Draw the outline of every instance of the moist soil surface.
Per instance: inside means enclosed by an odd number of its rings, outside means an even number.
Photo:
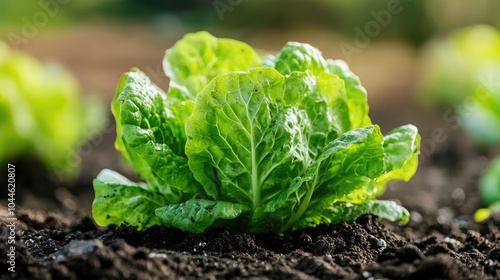
[[[18,217],[16,240],[16,273],[7,273],[8,264],[4,261],[0,264],[3,279],[500,279],[500,217],[493,217],[479,224],[463,220],[455,220],[440,224],[423,220],[417,223],[413,221],[403,227],[379,221],[370,215],[360,217],[354,222],[318,227],[282,235],[268,234],[236,234],[220,229],[201,234],[191,234],[174,229],[156,226],[141,232],[129,227],[107,228],[97,228],[90,217],[55,213],[48,214],[34,211],[23,211]],[[0,249],[5,257],[7,250],[6,229],[2,227]]]
[[[57,185],[52,178],[45,178],[43,168],[33,168],[38,164],[26,159],[16,163],[18,182],[26,187],[19,191],[15,237],[15,273],[9,273],[6,255],[10,248],[8,241],[10,230],[2,225],[0,233],[0,248],[3,260],[0,264],[0,279],[500,279],[500,216],[495,215],[480,223],[474,222],[471,215],[476,208],[480,206],[476,189],[477,176],[493,153],[456,144],[452,141],[437,149],[432,155],[426,157],[412,181],[390,185],[384,199],[398,199],[411,213],[411,221],[405,225],[382,221],[371,215],[362,216],[353,222],[321,226],[281,235],[236,233],[221,229],[214,229],[202,234],[193,234],[170,228],[155,226],[140,232],[128,226],[97,227],[89,211],[92,198],[90,178],[76,181],[76,187],[51,189],[46,186]],[[56,195],[44,195],[40,185],[44,185],[47,193]],[[1,209],[6,209],[6,199],[2,199]],[[1,220],[6,220],[7,211],[3,210]],[[22,172],[26,166],[32,175]]]

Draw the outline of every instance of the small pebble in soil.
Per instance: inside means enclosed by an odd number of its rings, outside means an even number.
[[[371,273],[367,271],[363,271],[362,274],[363,277],[368,280],[373,280],[374,278],[371,274]]]
[[[378,239],[377,240],[377,248],[381,251],[385,250],[387,246],[387,244],[385,240],[380,238]]]
[[[68,255],[73,255],[75,256],[80,255],[89,254],[93,252],[99,248],[103,248],[102,242],[94,240],[72,240],[67,246]]]
[[[301,236],[300,237],[303,242],[307,244],[311,244],[313,240],[312,241],[312,237],[307,234],[301,234]]]
[[[159,253],[153,252],[149,254],[148,257],[151,258],[155,258],[166,259],[169,257],[164,253]]]
[[[423,221],[423,217],[419,212],[415,211],[411,211],[410,213],[410,217],[411,221],[417,223],[421,223]]]
[[[256,255],[256,258],[259,260],[264,261],[269,259],[268,253],[266,251],[262,250],[263,251],[259,251]]]
[[[193,248],[193,252],[197,253],[198,252],[203,252],[206,247],[207,247],[207,243],[205,242],[199,242],[195,248]]]
[[[461,188],[455,188],[452,192],[451,194],[451,198],[453,202],[456,206],[460,206],[463,205],[464,202],[466,197],[465,194],[464,190]]]
[[[442,207],[444,208],[440,208],[437,212],[437,222],[441,224],[444,224],[452,220],[454,216],[454,215],[453,211],[449,208],[447,207]]]
[[[453,245],[457,247],[461,247],[464,245],[461,242],[453,238],[447,237],[444,240],[445,243],[448,243]]]
[[[484,263],[485,266],[487,266],[491,267],[495,266],[495,261],[491,260],[492,259],[487,259]]]

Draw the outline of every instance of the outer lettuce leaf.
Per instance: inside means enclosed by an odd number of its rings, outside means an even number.
[[[113,106],[113,111],[117,120],[117,147],[141,177],[147,180],[154,189],[169,196],[175,202],[184,194],[194,194],[202,188],[194,179],[187,165],[187,159],[183,153],[183,148],[185,141],[180,135],[185,133],[174,130],[182,128],[180,124],[176,123],[179,119],[171,116],[170,111],[165,100],[165,95],[160,89],[153,85],[150,81],[142,72],[137,71],[125,74],[120,83]]]
[[[275,60],[274,68],[284,75],[292,73],[294,71],[309,71],[314,74],[322,74],[327,68],[327,64],[320,51],[316,48],[308,44],[293,42],[287,42],[285,45],[277,56]]]
[[[378,186],[377,190],[372,198],[382,194],[385,190],[385,185],[391,181],[397,180],[408,181],[412,178],[416,171],[418,164],[418,156],[420,152],[420,143],[421,139],[417,128],[412,125],[407,125],[394,129],[384,136],[384,150],[385,156],[384,161],[386,170],[384,174],[378,178],[374,183]]]
[[[221,74],[236,71],[245,71],[261,64],[260,56],[249,46],[245,43],[230,39],[220,39],[216,38],[207,32],[197,32],[199,33],[188,34],[181,40],[174,45],[171,49],[167,50],[163,62],[163,67],[166,74],[170,79],[171,83],[186,87],[186,99],[195,100],[197,95],[212,79]]]
[[[328,224],[330,223],[349,222],[354,220],[364,214],[372,214],[381,218],[394,222],[399,221],[404,224],[409,221],[409,212],[403,207],[392,201],[369,200],[362,204],[353,204],[341,202],[335,203],[325,208],[321,209],[313,215],[306,215],[296,223],[294,225],[293,230],[298,229],[315,226],[324,223]]]
[[[386,171],[391,172],[400,169],[410,161],[418,152],[420,141],[420,136],[418,135],[418,131],[416,127],[412,125],[407,125],[394,129],[384,136],[384,142],[383,142],[385,157],[384,159]],[[399,178],[403,180],[407,180],[410,178]],[[407,177],[410,177],[414,174],[411,174]]]
[[[385,192],[386,185],[392,181],[408,181],[415,174],[418,164],[418,158],[420,143],[420,137],[416,128],[411,125],[406,125],[393,130],[384,136],[383,144],[384,158],[384,172],[374,179],[365,181],[364,186],[352,191],[340,200],[346,203],[361,204],[368,200],[374,199]]]
[[[92,214],[97,224],[104,226],[113,224],[116,225],[126,224],[137,227],[140,230],[155,225],[161,224],[160,219],[153,214],[156,208],[160,207],[168,203],[167,197],[160,193],[152,192],[145,184],[139,183],[134,183],[116,172],[104,168],[93,182],[95,194],[95,198],[92,207]]]
[[[242,214],[249,211],[249,208],[243,204],[233,203],[229,202],[200,199],[191,199],[182,203],[176,204],[171,204],[167,206],[156,209],[155,213],[160,218],[164,225],[169,226],[173,226],[182,230],[198,233],[205,231],[209,227],[217,220],[235,219]]]
[[[350,126],[344,132],[348,130],[371,125],[371,121],[368,115],[369,108],[367,102],[366,91],[360,82],[359,78],[351,72],[346,63],[341,60],[325,60],[322,56],[320,51],[308,44],[293,42],[289,42],[283,48],[275,60],[274,68],[284,75],[290,74],[294,71],[308,71],[315,75],[320,75],[324,73],[334,74],[341,78],[345,84],[345,92],[349,113]],[[266,63],[271,64],[268,60]]]
[[[346,62],[342,60],[327,60],[327,64],[328,72],[339,76],[345,83],[347,99],[351,124],[350,130],[360,127],[364,127],[372,124],[368,115],[369,109],[367,101],[367,93],[365,88],[361,84],[359,78],[350,71]]]
[[[292,217],[280,231],[286,230],[293,226],[293,230],[326,222],[348,221],[362,214],[371,213],[390,220],[400,217],[404,223],[408,216],[406,209],[392,204],[385,207],[381,207],[385,202],[371,200],[385,191],[385,185],[391,181],[398,180],[408,181],[414,174],[418,164],[418,155],[420,139],[415,126],[407,125],[402,127],[395,129],[383,138],[377,126],[354,130],[347,133],[327,146],[324,151],[305,173],[306,175],[295,179],[285,196],[280,196],[281,200],[275,200],[273,205],[266,210],[274,213],[269,216],[282,212],[287,208],[276,211],[278,207],[283,204],[283,197],[288,198],[287,204],[296,210],[295,218]],[[296,196],[304,202],[299,206],[294,200]],[[338,209],[348,204],[350,208],[343,212]],[[306,183],[307,188],[298,188]],[[307,182],[315,182],[308,186]]]
[[[283,212],[292,210],[292,215],[288,215],[289,219],[278,231],[287,231],[300,219],[317,216],[325,208],[349,193],[364,186],[366,181],[379,176],[383,171],[383,159],[382,136],[378,127],[372,126],[350,131],[326,146],[323,152],[302,176],[295,178],[290,187],[281,194],[274,204],[270,204],[266,211],[284,216]],[[286,208],[276,212],[276,208],[281,207],[284,203]]]

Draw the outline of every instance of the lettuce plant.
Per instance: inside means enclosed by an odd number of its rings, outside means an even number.
[[[448,109],[445,113],[445,121],[450,123],[453,128],[463,127],[479,145],[490,147],[500,144],[500,31],[492,26],[478,25],[460,29],[445,37],[431,43],[423,54],[428,65],[423,74],[422,95],[426,102],[444,107]],[[491,212],[500,210],[500,177],[499,173],[500,159],[496,159],[482,176],[479,181],[479,191],[483,204],[489,208],[479,209],[475,214],[476,221],[484,220]],[[450,113],[454,113],[457,117],[450,117]]]
[[[409,214],[406,209],[391,201],[376,200],[384,191],[387,183],[393,180],[409,180],[416,171],[420,138],[414,125],[406,125],[395,129],[384,136],[377,125],[373,125],[369,117],[365,89],[343,61],[324,59],[319,50],[307,44],[290,42],[275,56],[260,57],[248,44],[228,39],[218,39],[205,32],[187,35],[166,52],[163,64],[165,72],[170,79],[170,86],[166,94],[137,69],[122,75],[112,106],[117,125],[116,147],[146,183],[136,183],[113,171],[104,169],[94,181],[95,199],[93,203],[93,216],[99,225],[128,224],[141,229],[154,225],[164,225],[199,233],[211,227],[222,226],[235,230],[253,232],[283,232],[328,223],[352,220],[367,212],[389,220],[407,222]]]
[[[500,143],[500,88],[498,78],[500,74],[500,33],[498,29],[485,25],[478,25],[460,29],[445,37],[431,43],[424,52],[424,59],[426,63],[421,86],[421,95],[424,102],[448,109],[445,113],[445,120],[455,127],[462,125],[469,134],[481,145],[492,145]],[[450,113],[457,114],[457,118],[451,117]]]
[[[5,163],[21,156],[32,155],[39,158],[49,170],[56,172],[60,178],[70,178],[78,173],[79,159],[75,157],[78,143],[83,140],[86,135],[85,131],[95,127],[100,117],[104,115],[104,111],[98,102],[87,99],[83,102],[79,95],[79,87],[75,78],[58,64],[52,63],[44,64],[29,55],[11,50],[5,43],[0,41],[0,163]]]

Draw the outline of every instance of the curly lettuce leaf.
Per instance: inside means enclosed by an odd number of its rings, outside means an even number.
[[[418,158],[420,143],[420,137],[416,128],[411,125],[406,125],[393,130],[383,137],[383,142],[381,142],[383,166],[382,172],[373,177],[374,173],[370,176],[358,177],[351,175],[346,177],[348,181],[352,184],[352,187],[340,197],[334,195],[324,196],[328,199],[321,199],[322,195],[317,195],[318,199],[311,204],[309,212],[306,212],[302,218],[294,225],[294,229],[316,225],[322,223],[333,223],[341,221],[352,221],[358,216],[363,214],[370,213],[382,218],[392,221],[400,221],[405,224],[409,218],[408,211],[394,202],[388,201],[379,201],[374,199],[383,193],[387,184],[393,181],[408,181],[414,174],[418,165]],[[335,180],[327,184],[327,188],[335,188]]]
[[[371,121],[368,115],[369,109],[367,101],[367,94],[358,77],[351,72],[347,64],[341,60],[323,59],[321,52],[316,48],[306,43],[288,42],[274,60],[274,64],[272,66],[284,75],[290,74],[295,71],[307,71],[315,75],[319,75],[326,73],[336,75],[344,81],[346,100],[349,112],[349,127],[342,132],[345,132],[348,130],[371,125]],[[268,60],[266,64],[271,64]]]
[[[171,116],[166,100],[166,95],[157,87],[141,72],[137,70],[125,74],[120,83],[113,105],[113,111],[117,120],[117,140],[115,144],[139,175],[150,183],[150,187],[176,198],[174,201],[180,199],[183,194],[195,194],[200,188],[189,169],[187,163],[187,159],[183,153],[185,143],[185,139],[178,136],[184,133],[177,130],[182,128],[178,118]],[[190,106],[185,106],[185,110],[190,110]]]
[[[369,107],[367,101],[367,93],[365,88],[361,84],[359,77],[354,74],[349,68],[346,62],[342,60],[327,60],[327,64],[328,72],[339,76],[344,81],[345,85],[351,125],[350,129],[354,129],[360,127],[364,127],[372,124],[372,123],[368,115],[369,111]]]
[[[161,220],[152,213],[158,208],[163,206],[169,202],[167,198],[164,194],[151,191],[144,183],[134,183],[123,176],[111,170],[103,169],[93,182],[95,194],[95,198],[92,205],[92,214],[97,224],[102,226],[127,224],[136,227],[140,230],[155,225],[161,224]]]
[[[315,226],[319,224],[326,223],[326,224],[344,222],[350,222],[365,214],[371,214],[384,219],[394,222],[398,221],[405,224],[409,221],[410,214],[405,208],[392,201],[369,200],[361,204],[354,204],[342,202],[338,202],[320,210],[313,215],[306,215],[295,224],[293,229],[297,229]]]
[[[236,71],[246,71],[261,64],[261,59],[255,50],[245,43],[236,40],[216,38],[207,32],[196,32],[198,33],[187,34],[171,48],[167,50],[163,62],[163,68],[171,83],[185,88],[184,94],[186,94],[185,99],[195,100],[197,95],[212,79],[221,74]]]
[[[308,144],[311,157],[316,157],[324,146],[344,133],[349,130],[350,124],[349,113],[343,81],[337,76],[324,73],[317,75],[313,75],[307,72],[300,72],[294,71],[286,76],[285,93],[285,99],[287,106],[292,106],[306,113],[310,126],[306,140]]]
[[[384,193],[387,184],[393,181],[409,181],[416,171],[418,164],[418,159],[420,144],[420,137],[417,128],[411,125],[406,125],[398,128],[394,129],[384,136],[383,142],[384,158],[384,172],[375,179],[366,181],[363,187],[353,191],[344,197],[341,201],[359,204],[367,200],[374,199]]]
[[[382,136],[378,127],[372,126],[350,131],[328,144],[319,156],[302,175],[294,179],[290,185],[273,203],[268,205],[267,211],[271,217],[276,213],[281,216],[289,217],[279,230],[280,232],[290,230],[298,220],[312,216],[316,216],[319,208],[320,212],[326,207],[347,194],[362,186],[366,180],[376,177],[383,172],[383,159]],[[284,215],[283,211],[290,211],[291,215]],[[275,208],[282,208],[281,211]]]
[[[165,226],[173,226],[182,230],[197,233],[201,233],[214,224],[218,220],[228,220],[237,218],[244,213],[249,211],[249,208],[243,204],[220,201],[216,201],[203,199],[191,199],[178,204],[171,204],[167,206],[155,209],[155,213]]]

